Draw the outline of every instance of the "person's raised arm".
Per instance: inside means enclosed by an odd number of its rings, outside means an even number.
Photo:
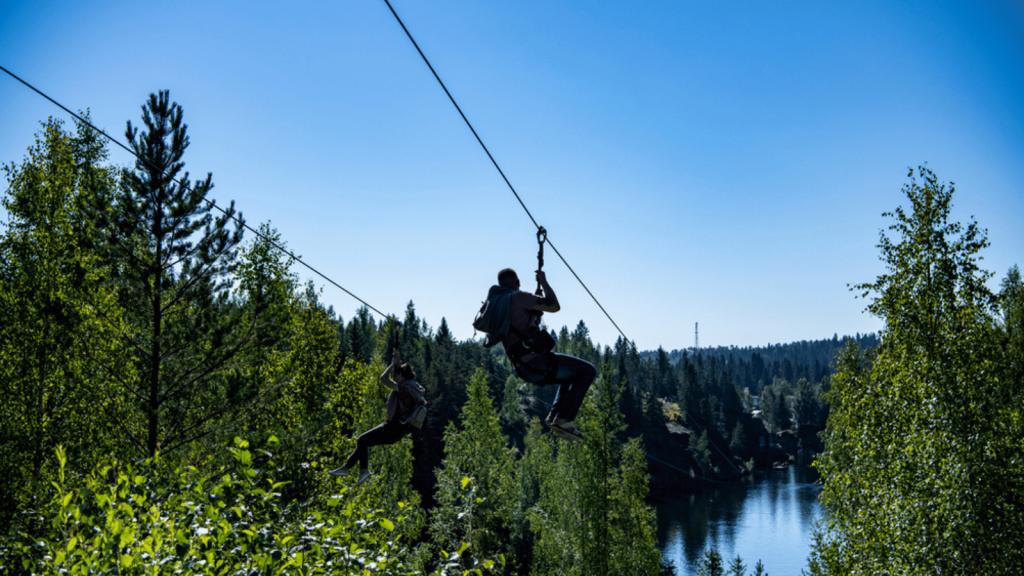
[[[385,370],[380,377],[380,382],[393,390],[397,390],[398,384],[392,380],[392,378],[388,375],[393,375],[393,369],[397,366],[398,360],[397,352],[391,363]]]
[[[557,312],[561,309],[556,296],[546,279],[546,274],[541,270],[536,271],[536,278],[540,285],[544,295],[534,304],[533,309],[544,312]]]

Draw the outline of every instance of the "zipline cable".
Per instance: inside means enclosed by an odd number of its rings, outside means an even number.
[[[441,79],[388,0],[384,0],[391,12],[438,82],[446,94],[489,158],[535,226],[540,229],[540,226],[534,218],[486,146]]]
[[[204,197],[203,200],[223,214],[227,216],[240,225],[311,271],[315,274],[344,292],[384,318],[388,318],[388,316],[336,282],[294,254],[219,206],[213,201]],[[118,140],[92,124],[80,116],[1,65],[0,69],[13,78],[60,108],[80,122],[105,137],[110,141],[126,151],[137,159],[155,170],[162,172],[158,167]],[[178,185],[191,192],[192,190],[188,183],[172,178]]]
[[[538,223],[493,156],[452,95],[411,34],[391,4],[389,0],[383,0],[441,87],[495,167],[536,228],[539,230],[544,229]],[[548,243],[568,269],[613,325],[627,343],[630,340],[587,286],[551,241],[547,238]]]

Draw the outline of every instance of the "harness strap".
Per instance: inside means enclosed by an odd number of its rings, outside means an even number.
[[[536,370],[527,362],[523,362],[517,357],[513,359],[513,366],[518,367],[537,375],[541,376],[541,381],[535,384],[539,385],[558,384],[562,383],[556,377],[558,369],[558,356],[553,352],[548,352],[543,354],[546,360],[546,367],[544,371],[540,372]]]

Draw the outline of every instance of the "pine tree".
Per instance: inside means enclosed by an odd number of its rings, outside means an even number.
[[[710,449],[710,441],[707,435],[707,431],[705,429],[699,437],[692,435],[690,437],[690,449],[694,456],[701,471],[705,476],[713,473],[712,457]]]
[[[448,326],[446,319],[442,317],[440,326],[435,336],[435,341],[440,345],[444,347],[451,347],[454,343],[454,338]]]
[[[745,576],[746,567],[742,561],[742,559],[738,554],[734,559],[730,561],[729,572],[728,572],[730,576]]]
[[[422,362],[423,348],[425,343],[421,341],[420,321],[416,316],[414,302],[410,300],[407,306],[401,329],[401,336],[398,346],[402,358],[406,361],[411,362],[415,365],[420,366],[425,366]]]
[[[516,377],[511,377],[505,381],[502,391],[502,402],[500,416],[501,421],[504,426],[520,428],[525,426],[526,422],[526,418],[520,403],[518,387],[523,381]]]
[[[658,396],[669,396],[675,394],[678,387],[675,371],[669,359],[668,355],[663,348],[659,346],[656,359],[657,365],[657,375],[658,379],[657,392]]]
[[[1001,334],[1008,361],[1006,378],[1014,389],[1019,390],[1024,389],[1024,282],[1016,264],[1009,271],[1000,285],[999,302],[1001,316]]]
[[[792,406],[793,418],[798,428],[807,427],[814,427],[819,425],[821,420],[820,417],[822,410],[817,388],[812,386],[806,379],[801,378],[796,383]]]
[[[212,188],[212,175],[190,183],[182,158],[190,142],[180,105],[170,102],[167,90],[151,96],[143,107],[141,134],[129,121],[125,136],[137,157],[133,171],[124,171],[123,186],[111,206],[99,206],[98,212],[109,242],[111,261],[117,264],[116,285],[131,328],[124,336],[136,351],[141,383],[128,387],[129,398],[141,414],[141,422],[133,421],[125,432],[144,456],[173,450],[207,434],[222,417],[236,408],[228,401],[223,383],[224,373],[245,343],[236,330],[242,315],[229,304],[230,277],[243,230],[241,215],[235,213],[233,202],[215,218],[207,196]],[[233,232],[228,224],[235,219]]]
[[[346,329],[347,341],[350,357],[358,362],[365,364],[372,362],[376,339],[376,326],[367,307],[361,306],[349,323]]]
[[[687,421],[691,426],[698,420],[703,418],[700,409],[700,403],[702,394],[697,369],[694,363],[690,362],[685,352],[680,363],[681,380],[680,403],[681,409],[685,415]]]
[[[445,550],[457,549],[461,541],[470,544],[470,553],[479,560],[503,553],[510,557],[515,551],[508,546],[508,536],[514,531],[511,522],[513,506],[512,496],[515,490],[514,459],[507,437],[503,434],[491,399],[488,395],[487,374],[478,368],[470,383],[467,400],[462,411],[462,430],[451,423],[445,432],[445,456],[442,469],[438,474],[437,508],[432,517],[430,531],[435,543]]]
[[[725,576],[725,570],[723,558],[717,549],[712,549],[706,551],[703,557],[698,564],[696,572],[697,576]]]

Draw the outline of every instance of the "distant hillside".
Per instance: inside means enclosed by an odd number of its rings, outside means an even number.
[[[769,344],[763,347],[722,347],[692,348],[667,352],[670,362],[677,367],[684,354],[693,361],[702,362],[713,357],[732,374],[735,384],[741,388],[750,388],[755,395],[764,385],[771,384],[776,377],[792,382],[804,378],[813,384],[831,374],[831,365],[838,351],[844,346],[847,338],[854,340],[862,349],[876,347],[879,339],[875,333],[862,335],[858,333],[854,336],[840,337],[836,334],[830,339],[796,342],[785,344]],[[656,357],[659,351],[646,351],[641,354],[644,358]]]

